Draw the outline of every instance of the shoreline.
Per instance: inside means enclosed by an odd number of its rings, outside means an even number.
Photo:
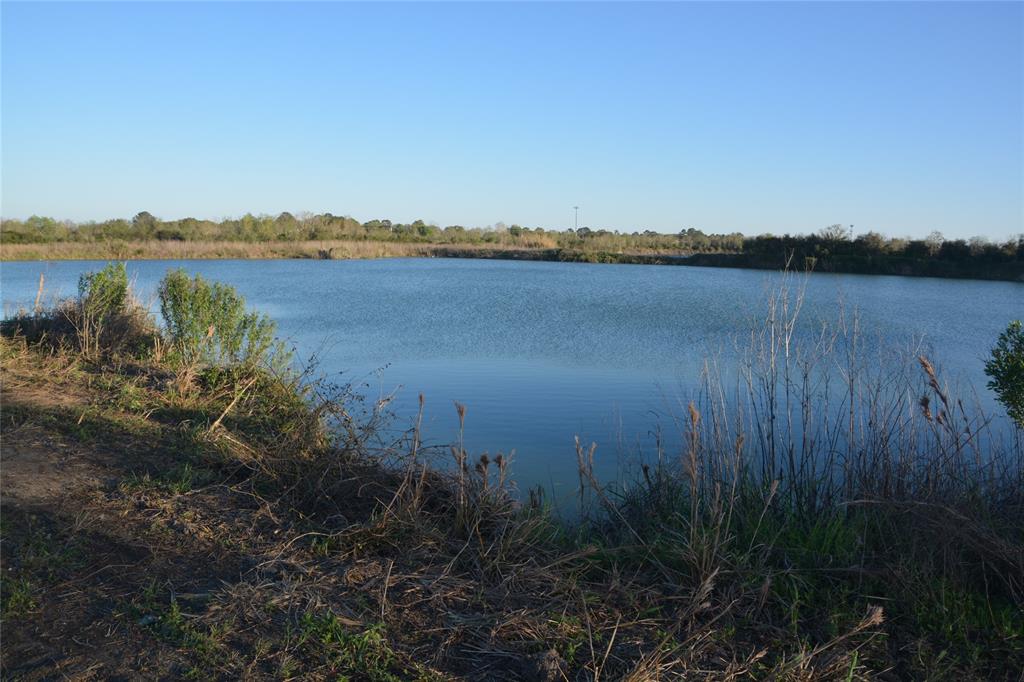
[[[288,241],[242,242],[218,241],[189,242],[145,241],[114,243],[86,243],[60,242],[44,244],[6,244],[0,251],[0,262],[103,260],[273,260],[277,259],[352,260],[391,258],[468,258],[472,259],[678,266],[765,270],[779,270],[797,266],[781,254],[777,257],[739,253],[641,252],[591,251],[559,248],[520,247],[361,240],[333,240],[329,241]],[[801,264],[816,273],[878,275],[995,281],[1024,282],[1024,263],[1008,263],[986,268],[964,267],[947,261],[890,257],[871,259],[842,259],[807,261]]]

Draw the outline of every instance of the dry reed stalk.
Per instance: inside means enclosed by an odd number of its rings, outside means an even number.
[[[210,426],[207,430],[208,435],[213,433],[221,424],[225,416],[233,409],[249,388],[251,388],[258,378],[257,376],[253,376],[246,384],[242,386],[236,391],[234,396],[230,403],[225,408],[218,417]]]
[[[41,311],[41,302],[43,294],[45,277],[43,273],[40,273],[37,293],[33,307],[33,314],[38,316]]]

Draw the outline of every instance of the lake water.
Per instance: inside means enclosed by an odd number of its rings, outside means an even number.
[[[399,427],[412,423],[421,391],[427,399],[423,433],[431,444],[451,443],[457,433],[456,400],[467,405],[466,446],[472,452],[515,452],[513,472],[521,489],[539,484],[560,493],[576,486],[575,436],[598,443],[598,468],[609,476],[620,459],[651,452],[658,426],[670,427],[709,352],[727,348],[764,311],[767,291],[778,282],[780,274],[753,270],[452,259],[392,259],[357,261],[138,261],[127,264],[143,300],[153,300],[157,283],[169,268],[178,267],[236,286],[252,306],[271,315],[302,358],[317,353],[323,371],[360,385],[362,393],[374,400],[398,390],[392,405]],[[1024,284],[815,273],[807,283],[803,320],[834,319],[840,302],[859,311],[862,327],[875,344],[908,345],[918,341],[948,377],[973,384],[986,408],[998,409],[984,387],[983,362],[995,339],[1011,319],[1024,318]],[[74,295],[79,274],[103,266],[100,262],[5,262],[0,267],[4,314],[33,303],[40,273],[45,274],[47,296]]]

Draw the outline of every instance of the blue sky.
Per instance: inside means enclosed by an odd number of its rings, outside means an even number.
[[[572,225],[572,205],[580,205],[581,225],[621,230],[807,232],[838,222],[893,235],[1006,236],[1024,231],[1024,6],[1020,3],[609,3],[591,4],[205,3],[2,3],[2,213],[6,218],[37,214],[79,220],[131,215],[143,209],[166,219],[306,211],[476,226],[502,222],[562,229]]]

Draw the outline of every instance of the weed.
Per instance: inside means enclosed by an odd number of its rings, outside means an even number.
[[[206,469],[195,469],[191,463],[185,462],[160,475],[154,476],[148,473],[140,475],[132,473],[119,483],[119,488],[125,492],[161,492],[169,494],[183,494],[206,485],[213,477],[213,472]]]
[[[318,615],[306,612],[299,620],[298,646],[315,643],[340,675],[340,679],[364,679],[373,682],[396,682],[401,679],[393,670],[396,666],[397,656],[389,646],[383,624],[375,624],[361,631],[354,631],[333,613]]]
[[[23,617],[36,609],[37,605],[34,595],[34,585],[25,577],[5,577],[0,583],[2,614],[4,619]]]
[[[205,625],[199,620],[184,613],[178,600],[173,597],[167,602],[161,597],[164,587],[154,580],[144,587],[131,602],[125,605],[122,616],[148,630],[161,640],[184,651],[192,662],[192,667],[186,671],[185,677],[189,679],[204,679],[217,676],[213,672],[227,660],[228,654],[223,642],[232,628],[229,622]]]

